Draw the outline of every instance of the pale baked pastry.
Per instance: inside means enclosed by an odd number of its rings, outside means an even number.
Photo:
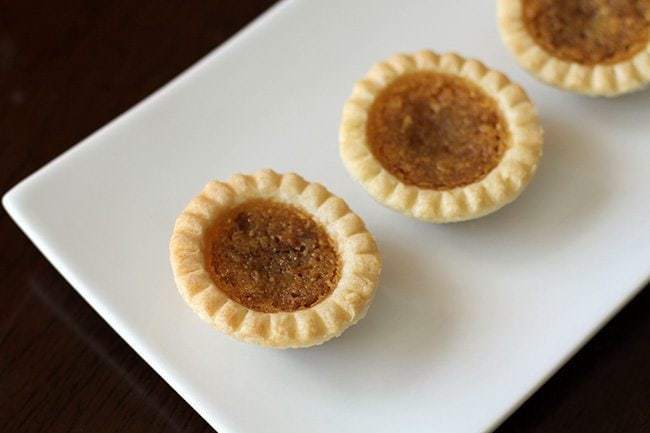
[[[374,239],[358,216],[352,212],[343,200],[333,195],[320,184],[308,182],[296,174],[278,174],[270,170],[263,170],[251,175],[237,174],[226,182],[212,181],[188,205],[176,221],[170,244],[170,259],[176,283],[181,295],[199,316],[223,332],[243,341],[280,348],[312,346],[337,336],[364,316],[375,292],[381,267],[380,258]]]
[[[439,55],[429,51],[422,51],[412,55],[398,54],[374,66],[356,86],[344,107],[340,130],[340,154],[347,169],[377,201],[407,215],[431,222],[441,223],[473,219],[495,211],[516,198],[528,183],[535,171],[541,154],[542,134],[535,108],[521,87],[512,83],[501,73],[488,69],[478,61],[465,59],[454,53]]]
[[[650,82],[650,0],[498,0],[498,18],[502,38],[522,66],[543,81],[555,86],[572,91],[593,96],[614,96],[640,89]]]

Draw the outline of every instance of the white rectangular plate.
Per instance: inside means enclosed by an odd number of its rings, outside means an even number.
[[[286,432],[465,432],[491,429],[535,389],[639,289],[649,273],[650,255],[650,91],[610,100],[581,97],[545,87],[519,69],[498,38],[493,1],[302,0],[282,3],[170,84],[14,188],[3,199],[10,214],[60,272],[118,333],[220,433]],[[366,319],[334,341],[309,350],[270,350],[239,343],[219,334],[193,314],[176,292],[168,260],[168,242],[175,217],[208,180],[265,167],[298,172],[340,194],[365,219],[379,243],[385,262],[379,291]],[[337,134],[341,108],[354,83],[376,61],[398,51],[414,51],[425,47],[479,58],[523,85],[537,104],[546,132],[545,154],[538,174],[521,198],[499,212],[476,221],[444,226],[427,225],[401,216],[376,204],[347,174],[338,157]]]

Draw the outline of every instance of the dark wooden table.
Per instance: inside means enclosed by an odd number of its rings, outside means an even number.
[[[273,0],[224,0],[162,1],[140,0],[86,1],[0,0],[0,193],[158,88],[269,7]],[[213,431],[149,366],[143,362],[58,274],[4,213],[0,213],[0,432],[208,432]],[[500,428],[498,432],[650,432],[650,290],[646,289]]]

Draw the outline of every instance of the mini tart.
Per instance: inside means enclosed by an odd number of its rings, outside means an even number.
[[[638,90],[650,83],[650,0],[498,0],[498,18],[501,35],[508,48],[513,52],[521,66],[543,81],[556,87],[592,96],[613,96]]]
[[[451,53],[439,55],[429,51],[422,51],[412,55],[398,54],[374,66],[356,86],[344,107],[340,130],[340,154],[347,169],[377,201],[406,215],[434,223],[454,222],[477,218],[497,210],[516,198],[526,186],[534,173],[541,153],[542,135],[535,108],[521,87],[512,83],[501,73],[486,68],[482,63]]]
[[[304,347],[320,344],[338,335],[364,316],[375,292],[381,265],[376,243],[360,218],[350,210],[346,203],[319,184],[308,182],[296,174],[278,174],[270,170],[263,170],[251,175],[237,174],[226,182],[212,181],[185,208],[176,221],[170,243],[170,258],[176,284],[183,298],[199,316],[223,332],[239,340],[277,348]]]

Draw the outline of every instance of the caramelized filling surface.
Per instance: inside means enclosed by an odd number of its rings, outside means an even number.
[[[650,38],[650,0],[523,0],[523,15],[526,28],[539,45],[551,54],[563,60],[588,65],[617,63],[631,58],[646,46]]]
[[[366,137],[371,151],[383,166],[403,183],[429,189],[445,190],[463,186],[479,181],[498,165],[507,147],[508,133],[506,124],[495,101],[476,85],[463,78],[434,72],[416,72],[401,76],[383,90],[370,108],[366,128]]]
[[[206,242],[207,265],[215,284],[233,300],[250,309],[262,312],[289,312],[311,307],[327,297],[337,285],[340,275],[340,262],[335,246],[323,227],[304,211],[296,207],[263,199],[257,199],[240,204],[222,215],[216,222]]]

